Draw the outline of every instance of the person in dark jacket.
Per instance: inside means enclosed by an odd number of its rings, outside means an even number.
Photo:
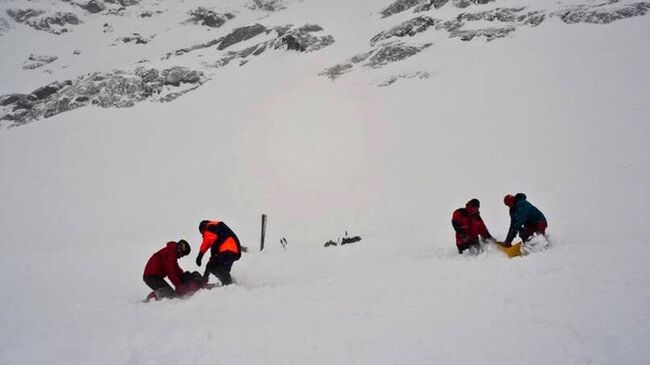
[[[187,277],[178,264],[177,260],[182,257],[189,255],[191,248],[187,241],[182,239],[177,242],[173,241],[168,242],[165,247],[153,254],[147,262],[143,275],[143,280],[154,292],[149,295],[148,299],[154,298],[158,299],[167,298],[171,298],[177,296],[181,296],[191,291],[190,288],[183,279]],[[166,281],[164,277],[168,277],[176,289],[175,291]]]
[[[199,231],[203,238],[199,253],[196,259],[196,265],[201,266],[203,255],[209,250],[211,255],[204,272],[203,277],[206,284],[210,274],[215,275],[223,285],[228,285],[232,283],[232,278],[230,273],[233,263],[241,258],[241,247],[239,239],[235,234],[224,222],[204,220],[199,223]]]
[[[524,193],[519,193],[513,196],[509,194],[504,197],[504,204],[509,207],[509,212],[511,221],[508,233],[503,245],[509,247],[518,232],[523,242],[527,241],[535,234],[540,234],[545,235],[547,226],[547,222],[545,217],[542,212],[530,203]]]
[[[494,240],[488,231],[480,215],[479,209],[480,207],[480,201],[475,198],[467,202],[465,208],[460,208],[454,211],[452,218],[452,225],[456,233],[456,244],[460,255],[466,250],[468,250],[473,253],[478,253],[481,249],[479,239],[479,235],[482,240]]]

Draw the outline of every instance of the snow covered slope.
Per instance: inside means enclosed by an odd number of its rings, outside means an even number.
[[[650,58],[648,2],[633,1],[373,1],[83,1],[0,1],[0,119],[0,264],[0,364],[326,364],[422,364],[646,364],[650,359],[646,344],[650,331],[650,271],[646,222],[650,214],[649,176]],[[224,219],[251,250],[233,268],[236,286],[198,293],[190,299],[141,304],[148,290],[140,278],[147,258],[169,240],[188,239],[194,251],[179,264],[192,271],[199,242],[198,221],[209,218]],[[456,254],[450,220],[452,211],[474,197],[480,198],[483,218],[494,236],[504,237],[509,223],[502,195],[522,191],[547,215],[553,249],[511,261],[494,251],[472,258]],[[355,245],[323,248],[325,241],[341,237],[347,231],[364,239]],[[266,251],[257,253],[261,213],[269,214]],[[285,252],[278,242],[283,236],[289,242]]]

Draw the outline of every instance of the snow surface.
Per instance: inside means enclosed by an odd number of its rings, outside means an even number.
[[[650,213],[650,121],[649,17],[636,17],[605,25],[563,24],[554,19],[491,42],[438,38],[428,51],[378,70],[360,69],[333,82],[317,73],[367,49],[370,37],[387,27],[377,14],[389,2],[296,0],[269,19],[317,23],[335,36],[336,44],[317,52],[298,55],[276,51],[244,66],[222,68],[210,82],[169,104],[143,103],[128,109],[83,108],[0,133],[0,364],[650,364],[650,253],[647,230]],[[0,38],[0,92],[26,92],[51,81],[135,62],[128,48],[104,49],[83,30],[102,26],[88,21],[62,39],[17,24]],[[167,241],[187,238],[194,251],[179,264],[192,271],[199,242],[198,221],[209,218],[226,220],[250,250],[233,268],[236,286],[200,292],[190,299],[140,303],[149,290],[140,278],[147,259]],[[480,199],[483,218],[494,236],[504,238],[509,223],[502,195],[522,191],[547,215],[552,249],[512,260],[492,250],[476,257],[457,255],[450,220],[452,211],[474,196]],[[79,59],[58,59],[69,67],[49,73],[22,71],[22,62],[34,51],[70,47],[68,54],[83,40],[88,47]],[[206,41],[199,26],[194,40],[169,37],[167,46],[152,44],[152,54]],[[340,238],[345,230],[364,239],[350,246],[323,248],[325,241]],[[376,87],[394,75],[428,71],[429,79],[401,79],[389,87]],[[266,251],[258,252],[261,213],[269,215]],[[234,19],[244,25],[254,20],[252,13]],[[179,26],[151,20],[152,29]],[[245,2],[224,1],[226,11]],[[181,5],[163,14],[186,13]],[[187,8],[211,2],[180,2]],[[283,236],[289,243],[285,252],[278,242]],[[533,2],[555,7],[556,0]]]

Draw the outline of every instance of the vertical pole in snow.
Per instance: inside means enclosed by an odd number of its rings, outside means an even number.
[[[267,216],[264,214],[262,214],[261,221],[261,241],[260,250],[261,252],[264,248],[265,234],[266,228],[266,224]]]

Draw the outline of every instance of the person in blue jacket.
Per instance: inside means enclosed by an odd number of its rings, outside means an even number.
[[[504,197],[504,204],[510,208],[509,211],[511,221],[508,233],[503,245],[509,247],[518,232],[518,234],[524,242],[528,241],[535,233],[545,235],[547,224],[546,219],[542,212],[530,203],[524,193],[518,193],[514,195],[509,194]]]

